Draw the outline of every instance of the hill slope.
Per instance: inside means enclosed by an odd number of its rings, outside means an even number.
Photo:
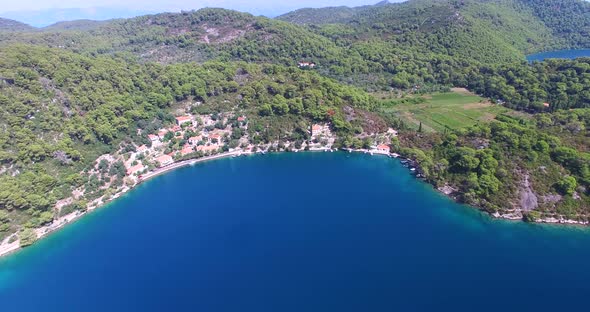
[[[189,61],[202,61],[218,57],[225,59],[239,59],[276,62],[292,65],[296,64],[300,59],[309,57],[324,58],[335,54],[340,55],[345,54],[333,42],[304,28],[283,22],[234,11],[219,9],[204,9],[196,11],[179,13],[167,13],[101,22],[80,21],[61,23],[46,28],[41,32],[10,35],[3,36],[0,40],[1,44],[20,43],[42,44],[51,47],[61,47],[76,51],[100,53],[130,52],[145,60],[150,60],[166,63]]]
[[[48,26],[41,28],[42,31],[65,31],[70,30],[83,31],[87,31],[96,29],[100,26],[108,23],[108,21],[104,21],[90,20],[82,19],[84,20],[78,20],[58,22]]]
[[[124,187],[125,167],[120,166],[105,170],[96,181],[87,175],[100,155],[117,152],[123,146],[151,145],[147,135],[174,122],[173,109],[184,106],[197,108],[201,111],[216,112],[240,116],[247,115],[252,123],[251,138],[260,143],[296,135],[305,135],[310,122],[333,122],[346,132],[353,126],[362,125],[363,121],[343,120],[343,108],[364,110],[376,106],[376,100],[363,91],[336,83],[313,72],[279,66],[228,62],[222,63],[160,65],[153,63],[142,64],[111,56],[86,57],[60,49],[50,49],[27,45],[0,48],[0,241],[7,234],[21,227],[37,227],[47,223],[57,216],[54,207],[56,201],[69,198],[75,189],[83,188],[83,196],[76,199],[86,203],[102,196],[108,190]],[[140,135],[136,132],[137,127],[144,130]],[[131,152],[123,149],[122,155]]]
[[[35,28],[29,25],[13,20],[4,18],[0,18],[0,31],[31,31],[35,30]]]
[[[455,33],[460,32],[462,28],[467,28],[473,39],[489,37],[485,32],[495,34],[495,44],[505,41],[510,44],[515,44],[519,50],[526,53],[554,47],[575,47],[588,46],[588,36],[590,20],[590,4],[580,0],[561,0],[557,1],[539,0],[412,0],[402,3],[382,4],[352,8],[303,9],[282,15],[278,19],[298,24],[324,25],[334,23],[349,25],[356,35],[367,35],[377,31],[397,34],[407,28],[423,32],[436,32],[444,29]]]

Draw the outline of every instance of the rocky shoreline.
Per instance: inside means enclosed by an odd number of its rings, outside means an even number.
[[[498,219],[527,222],[543,224],[550,224],[573,225],[582,225],[586,226],[590,224],[590,222],[586,221],[581,221],[568,219],[563,217],[558,218],[554,217],[548,217],[540,218],[533,220],[525,220],[524,215],[519,211],[515,212],[509,213],[502,213],[498,212],[492,213],[487,213],[492,217]],[[447,184],[443,186],[435,189],[441,193],[459,203],[458,197],[454,195],[458,190]],[[473,207],[482,211],[479,207]]]
[[[41,239],[86,215],[91,212],[112,202],[144,182],[152,178],[160,175],[183,167],[201,162],[231,157],[251,155],[256,154],[252,152],[242,152],[234,151],[195,159],[191,159],[176,163],[143,175],[136,185],[129,187],[125,187],[121,190],[105,201],[102,200],[94,204],[90,202],[87,211],[75,211],[60,218],[47,225],[34,230],[37,236],[37,240]],[[18,238],[11,242],[11,238],[18,234],[14,233],[3,240],[0,244],[0,258],[9,255],[23,249]],[[590,222],[574,220],[563,218],[547,217],[537,219],[531,222],[537,223],[569,225],[581,225],[588,226]],[[507,213],[502,214],[497,212],[487,214],[494,218],[518,221],[525,221],[521,212]],[[400,158],[401,163],[415,174],[416,178],[423,180],[419,166],[416,162],[410,159]],[[346,149],[343,151],[375,155],[381,155],[396,158],[401,157],[398,154],[381,152],[376,150],[356,149]],[[456,202],[459,202],[457,197],[452,194],[456,194],[457,190],[449,185],[446,185],[435,189]],[[321,148],[316,149],[310,149],[309,152],[333,152],[333,149]]]

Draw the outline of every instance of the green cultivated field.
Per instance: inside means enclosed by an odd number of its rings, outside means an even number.
[[[394,100],[384,103],[383,112],[393,113],[403,120],[409,126],[417,129],[422,121],[423,131],[435,132],[442,132],[445,128],[452,129],[464,128],[480,122],[485,122],[493,120],[498,114],[509,112],[510,110],[501,106],[492,104],[488,100],[472,94],[465,90],[457,89],[452,92],[444,93],[439,93],[411,98]]]

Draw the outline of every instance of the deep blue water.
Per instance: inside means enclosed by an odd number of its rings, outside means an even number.
[[[590,57],[590,49],[582,49],[580,50],[563,50],[546,52],[529,55],[527,56],[527,60],[531,62],[534,61],[541,61],[545,59],[552,58],[573,59],[583,57]]]
[[[455,311],[561,311],[587,308],[586,298],[590,290],[590,231],[581,228],[548,226],[493,220],[474,210],[451,202],[411,176],[395,159],[340,153],[298,153],[219,160],[182,169],[153,179],[111,205],[97,211],[33,246],[0,261],[0,311]]]

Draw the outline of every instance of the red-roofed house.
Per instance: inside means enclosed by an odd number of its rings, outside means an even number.
[[[187,123],[191,123],[192,121],[192,117],[190,116],[178,116],[180,117],[176,117],[176,121],[178,126],[182,126],[180,125]]]
[[[159,140],[159,137],[157,135],[149,134],[148,137],[151,140],[149,141],[155,142]]]
[[[545,102],[544,104],[543,102],[543,105],[544,107],[549,108],[550,107],[550,103]]]
[[[238,123],[239,122],[242,122],[246,120],[247,119],[243,116],[241,116],[237,118]]]
[[[384,144],[381,144],[377,146],[377,150],[382,153],[388,153],[390,152],[390,148],[389,146]]]
[[[143,145],[137,148],[137,150],[138,153],[143,153],[147,151],[148,149],[149,148],[145,145]]]
[[[209,138],[212,142],[215,141],[219,143],[220,142],[220,138],[221,138],[220,134],[214,133],[209,136]]]
[[[174,162],[173,158],[169,155],[163,155],[157,158],[156,159],[156,160],[159,164],[160,167],[163,167],[173,163]]]
[[[183,129],[180,126],[176,125],[169,129],[170,131],[175,133],[178,132],[179,132]]]
[[[312,126],[312,135],[314,136],[323,132],[326,130],[326,126],[324,126],[319,124],[315,124],[313,125]]]
[[[184,156],[185,156],[194,152],[193,148],[190,146],[185,146],[181,151],[181,155]]]
[[[160,140],[163,140],[165,136],[168,132],[168,130],[160,130],[162,131],[158,132],[158,136]]]
[[[132,175],[136,175],[141,173],[145,168],[142,164],[137,164],[139,165],[133,166],[127,169],[127,175],[131,176]]]

